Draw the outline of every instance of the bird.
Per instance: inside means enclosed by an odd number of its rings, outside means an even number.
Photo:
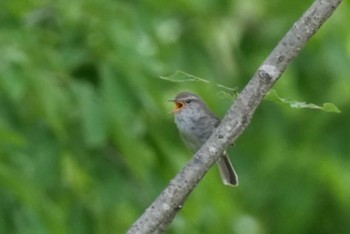
[[[195,153],[209,138],[215,129],[221,122],[219,118],[210,110],[201,97],[193,93],[186,91],[177,94],[174,100],[168,100],[175,103],[175,108],[172,112],[174,115],[175,123],[178,129],[182,139],[189,149]],[[217,162],[221,178],[224,184],[230,186],[238,186],[239,183],[237,175],[226,151],[224,151]]]

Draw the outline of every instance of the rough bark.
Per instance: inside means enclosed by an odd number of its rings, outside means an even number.
[[[259,68],[245,88],[240,94],[236,101],[231,107],[221,123],[209,139],[198,151],[189,162],[176,176],[157,198],[132,226],[127,233],[163,233],[179,211],[188,196],[208,170],[218,159],[224,150],[238,138],[249,124],[256,109],[266,94],[272,87],[279,78],[293,58],[295,58],[308,41],[318,30],[321,26],[330,16],[343,0],[316,0],[297,22],[293,26],[282,39]]]

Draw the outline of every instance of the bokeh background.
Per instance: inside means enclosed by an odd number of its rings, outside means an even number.
[[[78,0],[42,1],[35,0],[19,1],[1,0],[0,8],[0,233],[124,233],[190,158],[191,154],[180,140],[170,112],[173,107],[167,100],[172,99],[177,92],[188,90],[199,93],[218,116],[223,117],[233,100],[217,84],[242,90],[259,65],[312,1],[203,0],[147,1]],[[222,185],[216,168],[211,169],[190,197],[170,228],[168,233],[226,233],[249,234],[272,233],[349,233],[350,227],[350,30],[350,2],[345,1],[285,72],[275,88],[282,97],[319,104],[332,101],[341,110],[340,114],[311,110],[294,109],[265,100],[257,111],[250,126],[229,151],[240,178],[240,186],[234,189]],[[171,82],[158,77],[171,77],[178,69],[211,82]]]

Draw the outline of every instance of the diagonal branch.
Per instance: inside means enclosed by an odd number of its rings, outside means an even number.
[[[205,144],[199,150],[192,159],[176,176],[167,187],[133,225],[127,233],[145,233],[164,232],[182,206],[188,196],[208,170],[218,159],[224,150],[239,137],[249,124],[256,109],[266,94],[280,77],[291,61],[297,55],[307,42],[318,30],[321,26],[330,16],[343,0],[316,0],[297,22],[293,26],[278,44],[257,71],[231,107],[220,125]]]

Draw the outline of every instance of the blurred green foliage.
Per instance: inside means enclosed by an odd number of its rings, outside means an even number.
[[[182,0],[176,1],[123,1],[101,0],[19,1],[1,0],[0,6],[0,233],[124,233],[192,155],[181,142],[169,111],[173,108],[167,101],[180,91],[191,90],[201,95],[219,116],[223,116],[231,103],[230,99],[221,95],[221,87],[198,82],[173,83],[158,78],[181,70],[216,83],[241,90],[266,56],[312,1],[249,1]],[[193,193],[171,226],[169,233],[236,233],[241,234],[272,233],[346,233],[350,228],[350,121],[350,63],[350,14],[349,1],[345,1],[286,71],[276,88],[281,96],[312,103],[333,102],[343,113],[338,114],[309,110],[294,109],[266,101],[259,108],[251,124],[230,152],[242,185],[234,189],[222,185],[216,168],[211,169]]]

